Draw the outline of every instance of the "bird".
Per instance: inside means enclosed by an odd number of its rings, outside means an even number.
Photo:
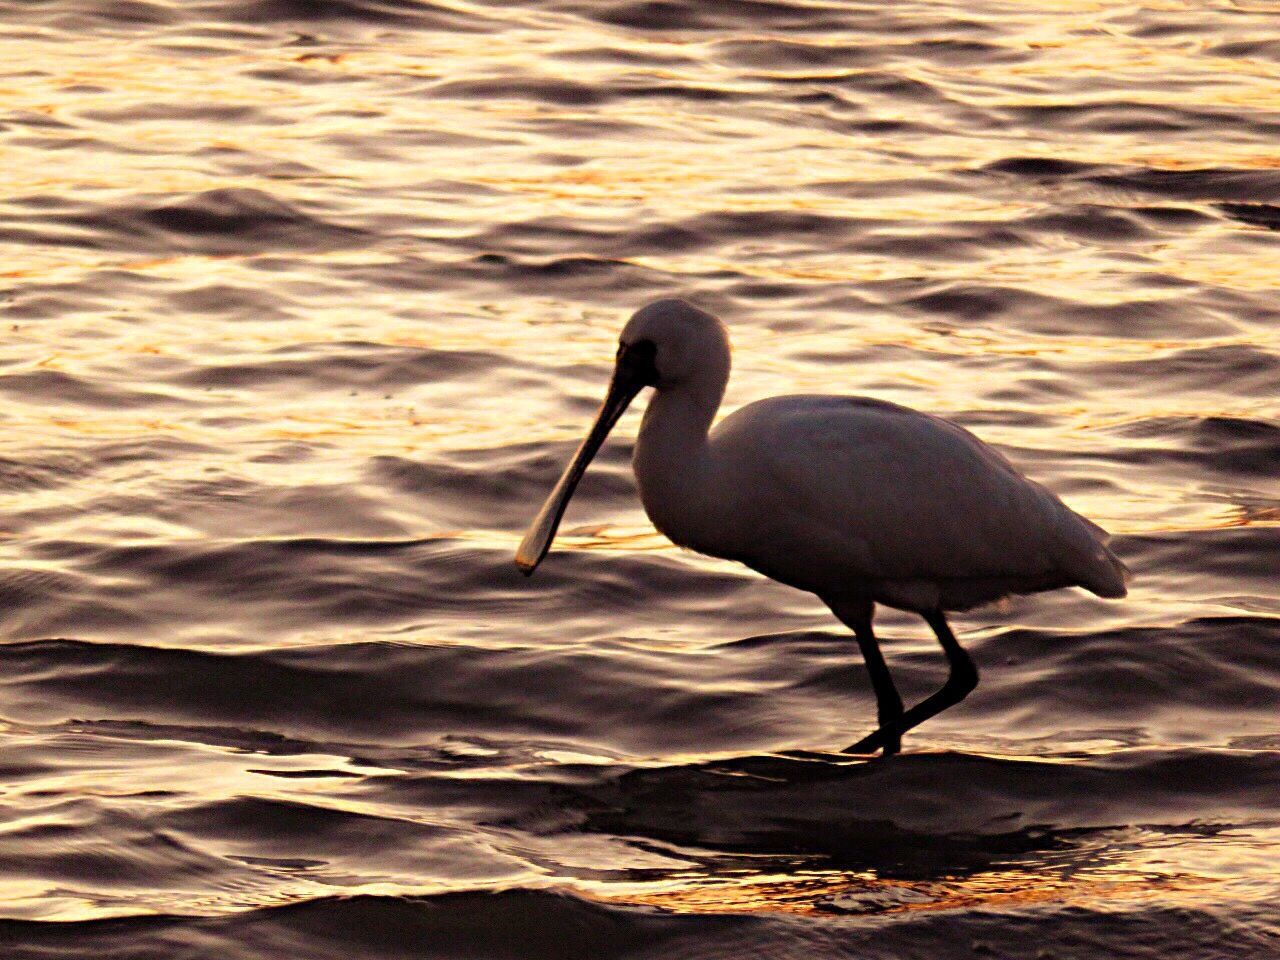
[[[1107,546],[1107,531],[1073,511],[1048,489],[1020,473],[1002,454],[962,427],[944,418],[878,399],[845,395],[801,394],[770,397],[739,408],[712,428],[730,376],[731,348],[727,327],[715,316],[683,299],[661,299],[633,313],[620,335],[613,374],[596,419],[518,546],[514,562],[527,577],[546,557],[573,492],[614,425],[642,389],[653,388],[633,451],[633,468],[642,505],[657,530],[681,547],[739,563],[781,583],[816,595],[854,635],[875,693],[878,726],[843,753],[887,756],[899,753],[903,733],[964,699],[979,683],[977,666],[950,629],[947,613],[972,609],[1007,597],[1078,586],[1106,599],[1126,596],[1129,570]],[[937,638],[950,670],[940,690],[905,709],[872,626],[877,604],[922,616]]]

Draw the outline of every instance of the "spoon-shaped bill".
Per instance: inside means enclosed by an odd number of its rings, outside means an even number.
[[[548,552],[569,501],[591,461],[602,445],[608,434],[634,398],[646,384],[643,379],[635,376],[620,362],[614,373],[608,392],[591,429],[543,505],[518,548],[515,557],[516,566],[527,576],[531,575]]]

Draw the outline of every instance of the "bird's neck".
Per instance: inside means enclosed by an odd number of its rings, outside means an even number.
[[[684,382],[655,391],[644,414],[635,449],[633,466],[646,512],[659,530],[678,543],[689,545],[689,537],[683,535],[700,510],[709,466],[708,433],[723,396],[724,382]]]

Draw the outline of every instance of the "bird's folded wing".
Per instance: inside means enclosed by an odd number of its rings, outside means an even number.
[[[830,561],[856,565],[859,574],[870,578],[939,579],[1040,576],[1059,568],[1064,545],[1102,542],[1094,526],[1071,511],[1046,489],[1022,476],[996,451],[951,422],[894,405],[848,398],[796,398],[754,404],[725,421],[715,440],[723,456],[741,472],[749,471],[756,481],[742,485],[761,539],[830,554]]]

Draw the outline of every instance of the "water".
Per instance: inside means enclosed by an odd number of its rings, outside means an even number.
[[[0,630],[0,950],[7,958],[800,957],[1272,958],[1280,954],[1280,337],[1275,6],[1247,0],[827,3],[804,0],[465,3],[406,0],[6,0],[0,3],[3,337],[0,341]],[[956,417],[1107,529],[1136,578],[1124,603],[1067,590],[956,618],[985,678],[969,701],[918,729],[893,763],[844,762],[830,754],[869,731],[875,706],[854,646],[818,602],[730,565],[677,551],[645,523],[627,465],[639,413],[630,413],[579,491],[557,550],[531,581],[512,566],[514,546],[602,397],[620,324],[646,300],[684,294],[726,318],[737,350],[727,409],[777,392],[860,392]],[[878,622],[908,700],[939,684],[944,664],[923,623],[889,611]]]

